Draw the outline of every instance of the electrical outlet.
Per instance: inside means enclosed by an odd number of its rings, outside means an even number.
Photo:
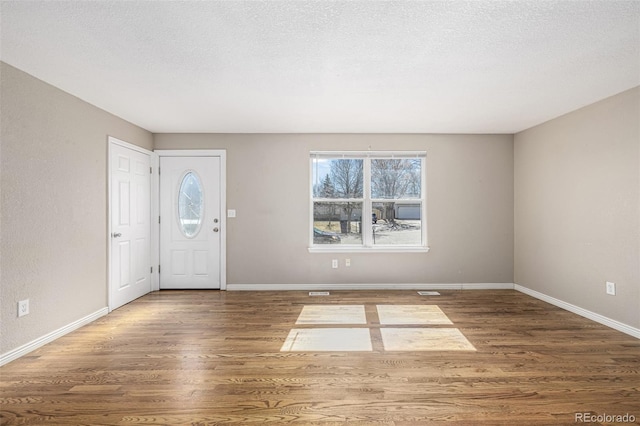
[[[18,302],[18,317],[21,317],[26,315],[29,314],[29,299],[27,299]]]
[[[337,259],[333,259],[332,262],[332,268],[338,268],[338,261]]]
[[[351,265],[351,261],[348,257],[345,261],[345,265],[346,267],[350,267]]]
[[[606,293],[609,295],[615,295],[616,293],[615,287],[615,283],[606,281]]]

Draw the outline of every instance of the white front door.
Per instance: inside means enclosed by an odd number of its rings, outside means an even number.
[[[110,146],[110,228],[111,232],[109,306],[111,311],[151,291],[151,229],[150,225],[151,187],[150,155],[112,142]]]
[[[220,157],[160,156],[160,288],[165,289],[219,289],[221,285],[221,162]]]

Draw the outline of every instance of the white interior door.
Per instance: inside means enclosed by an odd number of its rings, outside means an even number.
[[[111,233],[109,307],[113,310],[151,291],[151,229],[150,225],[151,187],[150,155],[111,142],[110,149],[110,226]]]
[[[221,285],[221,164],[220,157],[181,157],[161,156],[160,161],[160,211],[161,215],[160,228],[160,289],[219,289]]]

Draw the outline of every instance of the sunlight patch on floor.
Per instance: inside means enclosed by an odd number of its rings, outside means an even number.
[[[380,320],[380,324],[389,325],[416,325],[427,324],[432,325],[453,324],[451,321],[438,306],[434,305],[377,305],[378,316]]]
[[[387,351],[475,351],[475,348],[457,328],[382,328],[381,331],[384,348]]]
[[[367,324],[365,309],[363,305],[305,305],[296,322],[297,325],[326,324]]]
[[[431,327],[454,324],[437,305],[376,305],[378,319],[371,310],[368,323],[365,305],[333,305],[304,305],[295,324],[303,327],[291,329],[280,351],[285,352],[320,352],[341,351],[352,352],[373,351],[370,328],[351,328],[347,325],[373,324],[377,329],[379,320],[383,351],[475,351],[476,349],[457,328]],[[326,325],[341,325],[345,327],[321,327]],[[387,327],[394,326],[411,326],[409,327]],[[377,350],[381,350],[378,342]]]
[[[311,351],[315,352],[324,351],[372,351],[372,346],[370,336],[369,328],[320,328],[318,329],[292,329],[284,343],[280,351],[282,352],[301,351]]]

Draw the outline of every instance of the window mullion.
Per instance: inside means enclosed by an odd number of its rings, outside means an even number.
[[[363,203],[362,226],[362,239],[364,247],[372,247],[373,244],[372,239],[372,215],[371,192],[371,158],[364,158],[363,165],[363,195],[364,199]]]

